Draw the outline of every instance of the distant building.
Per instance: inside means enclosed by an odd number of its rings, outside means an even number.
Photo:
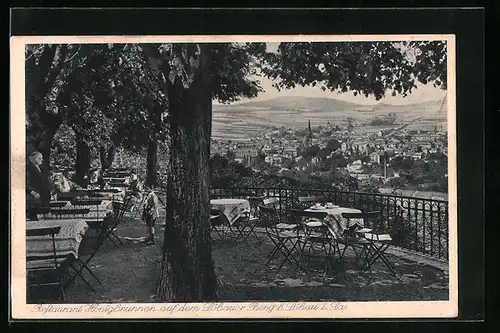
[[[411,156],[414,160],[418,160],[422,159],[422,154],[420,153],[416,154],[412,154]]]
[[[375,164],[380,164],[380,156],[378,152],[374,152],[370,154],[369,155],[370,161]]]
[[[341,151],[344,152],[347,150],[347,144],[346,142],[342,142],[341,145]]]
[[[351,164],[347,166],[349,173],[361,173],[363,169],[362,161],[360,160],[356,160]]]

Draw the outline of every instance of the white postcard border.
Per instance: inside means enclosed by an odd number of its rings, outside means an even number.
[[[456,70],[455,35],[434,35],[422,34],[415,35],[274,35],[160,36],[19,36],[11,37],[11,72],[10,119],[11,140],[10,153],[11,233],[10,237],[11,253],[10,287],[11,303],[11,314],[13,319],[156,319],[182,318],[186,319],[253,318],[450,318],[458,316],[457,201],[456,145]],[[387,302],[302,302],[190,303],[165,304],[153,303],[74,304],[30,305],[26,304],[25,217],[25,44],[39,44],[80,43],[84,44],[133,43],[210,42],[324,42],[349,41],[401,41],[404,40],[441,40],[447,42],[447,107],[448,113],[449,245],[449,301]]]

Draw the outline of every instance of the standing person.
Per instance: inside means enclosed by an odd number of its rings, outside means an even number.
[[[144,204],[142,218],[146,225],[148,229],[148,237],[146,240],[146,245],[155,245],[154,236],[155,231],[154,228],[156,221],[159,216],[158,209],[158,198],[155,193],[153,189],[148,189],[148,193]]]
[[[26,165],[26,195],[27,207],[29,212],[30,218],[36,218],[36,214],[32,212],[32,208],[48,206],[51,196],[51,187],[50,182],[46,175],[41,168],[43,161],[43,156],[39,151],[35,151],[29,155],[29,159]]]
[[[131,181],[126,191],[125,196],[131,199],[130,204],[128,211],[131,212],[133,211],[134,207],[139,207],[141,203],[142,199],[142,193],[143,189],[142,185],[137,176],[134,172],[131,176]]]

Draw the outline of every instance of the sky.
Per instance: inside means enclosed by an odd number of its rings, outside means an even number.
[[[250,99],[253,101],[262,101],[281,96],[306,97],[332,98],[340,100],[365,105],[372,105],[381,103],[397,105],[442,100],[446,95],[446,91],[439,88],[434,88],[431,84],[425,85],[421,84],[417,84],[417,89],[412,90],[412,93],[405,97],[400,95],[392,96],[390,91],[383,99],[377,102],[373,96],[366,97],[362,95],[353,96],[353,92],[340,93],[321,90],[319,87],[297,87],[293,89],[278,91],[272,86],[273,81],[264,77],[258,77],[264,91],[260,93],[256,98]],[[276,51],[279,43],[267,43],[267,50],[272,52]],[[248,101],[248,99],[244,99],[239,103]]]
[[[419,85],[417,89],[412,90],[412,93],[405,97],[399,95],[393,97],[390,92],[384,98],[377,102],[373,96],[366,97],[362,95],[354,96],[352,92],[340,93],[321,90],[319,87],[296,87],[295,89],[283,90],[278,92],[276,88],[272,87],[272,81],[263,77],[258,79],[261,81],[261,87],[266,91],[259,93],[258,97],[251,99],[254,101],[259,101],[266,100],[281,96],[308,97],[333,98],[344,101],[365,105],[372,105],[380,103],[399,105],[403,104],[416,103],[441,100],[445,97],[446,91],[439,88],[435,88],[431,85]]]

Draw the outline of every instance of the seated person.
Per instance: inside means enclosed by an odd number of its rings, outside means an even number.
[[[68,180],[73,182],[75,181],[75,177],[76,173],[74,170],[70,169],[67,169],[63,171],[63,176]]]
[[[53,194],[65,193],[82,189],[80,186],[70,180],[69,180],[61,173],[55,173],[51,178],[52,190]]]
[[[99,171],[97,168],[94,168],[89,170],[89,177],[88,179],[89,187],[95,188],[99,187],[100,178]]]

